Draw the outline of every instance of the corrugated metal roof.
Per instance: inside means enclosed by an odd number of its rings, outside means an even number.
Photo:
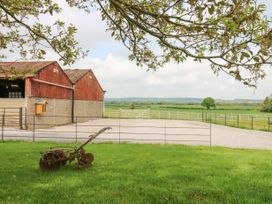
[[[29,76],[34,76],[38,71],[51,64],[55,62],[56,61],[19,61],[13,62],[15,61],[11,62],[0,62],[0,76],[1,78],[12,77],[16,77],[18,74],[18,77],[21,77],[22,75],[26,77]]]
[[[91,70],[89,69],[67,69],[63,71],[67,74],[67,75],[73,84],[74,84],[87,73]]]

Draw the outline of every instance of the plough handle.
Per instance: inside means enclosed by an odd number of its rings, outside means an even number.
[[[79,146],[75,151],[75,153],[76,153],[86,145],[93,140],[98,136],[107,130],[113,129],[110,127],[106,127],[99,130],[99,131],[89,136],[89,139],[84,143]]]

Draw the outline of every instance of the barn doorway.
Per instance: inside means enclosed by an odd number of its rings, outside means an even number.
[[[25,80],[21,79],[10,80],[8,79],[1,79],[0,82],[0,98],[25,98]]]

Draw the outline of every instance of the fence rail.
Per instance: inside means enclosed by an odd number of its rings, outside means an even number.
[[[159,143],[163,144],[170,143],[200,145],[212,145],[211,123],[204,123],[200,122],[190,123],[185,123],[181,121],[163,120],[147,120],[143,119],[139,120],[127,119],[107,119],[87,117],[76,117],[75,123],[61,124],[56,125],[47,121],[55,121],[53,116],[38,116],[32,115],[26,117],[33,118],[28,123],[29,129],[21,130],[18,124],[14,123],[10,124],[5,121],[5,117],[2,117],[1,136],[2,141],[11,140],[47,141],[68,142],[80,142],[87,139],[89,135],[97,131],[103,127],[112,127],[112,129],[104,133],[97,138],[97,141],[111,142],[122,143],[120,142],[143,143]],[[59,119],[63,119],[64,122],[68,116],[55,116]]]
[[[268,131],[272,131],[272,114],[224,114],[218,113],[196,112],[187,112],[175,111],[153,110],[143,110],[135,109],[137,110],[117,109],[106,109],[104,113],[104,118],[128,118],[133,119],[131,118],[138,119],[161,119],[184,120],[196,120],[204,122],[223,125],[240,128],[259,130]]]

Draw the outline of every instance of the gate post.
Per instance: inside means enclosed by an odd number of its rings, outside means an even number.
[[[2,142],[4,142],[4,132],[5,118],[5,114],[3,114],[2,117],[2,130],[1,128],[2,133],[1,138]]]
[[[33,131],[32,129],[33,133],[33,136],[32,141],[35,142],[35,115],[33,115],[32,122],[32,127]]]
[[[25,129],[28,129],[28,123],[27,125],[28,121],[28,116],[27,109],[25,106],[24,112],[25,110],[25,115],[24,113],[25,117],[24,115],[25,119],[24,121],[25,125]]]
[[[23,111],[21,106],[19,109],[19,123],[20,129],[23,129]]]

